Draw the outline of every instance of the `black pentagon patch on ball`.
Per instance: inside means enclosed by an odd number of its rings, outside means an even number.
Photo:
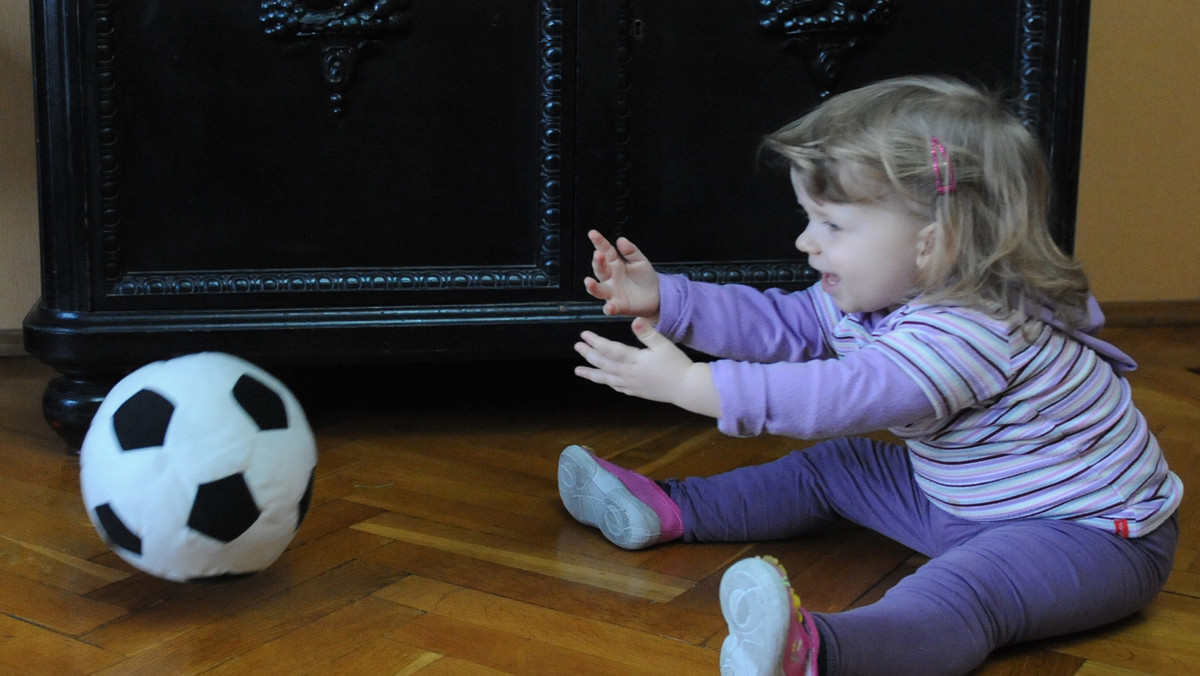
[[[288,424],[287,412],[284,403],[278,394],[265,384],[249,375],[242,375],[233,388],[233,394],[238,403],[255,422],[261,430],[287,429]]]
[[[198,486],[191,512],[188,519],[187,525],[196,531],[220,541],[229,543],[247,531],[259,517],[260,511],[242,474],[239,473]]]
[[[175,408],[173,404],[161,395],[151,390],[143,389],[133,395],[120,405],[112,416],[113,428],[122,451],[129,451],[162,446],[170,420]]]
[[[117,515],[108,502],[95,507],[94,511],[105,536],[111,543],[136,555],[142,555],[142,540],[130,530]]]

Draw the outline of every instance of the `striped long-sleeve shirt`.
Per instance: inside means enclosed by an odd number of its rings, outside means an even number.
[[[887,428],[906,441],[917,481],[935,505],[967,519],[1059,518],[1082,522],[1133,538],[1149,532],[1175,512],[1183,495],[1182,482],[1168,469],[1159,446],[1132,401],[1129,383],[1117,373],[1135,366],[1121,351],[1089,334],[1066,329],[1049,318],[995,317],[974,309],[913,302],[890,313],[843,314],[818,286],[796,293],[762,292],[743,286],[702,284],[663,274],[659,328],[667,337],[722,359],[710,365],[721,402],[720,430],[733,435],[779,434],[803,438],[824,438]]]

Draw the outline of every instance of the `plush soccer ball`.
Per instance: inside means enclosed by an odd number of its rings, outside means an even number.
[[[117,554],[136,568],[167,580],[186,581],[242,576],[258,572],[273,563],[289,544],[306,512],[311,496],[316,456],[315,440],[299,402],[281,382],[256,365],[225,353],[206,352],[148,364],[122,379],[103,400],[81,446],[81,489],[85,507],[96,530]]]

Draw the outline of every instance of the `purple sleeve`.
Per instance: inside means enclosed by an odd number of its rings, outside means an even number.
[[[810,291],[787,293],[775,289],[763,291],[747,286],[732,284],[721,285],[689,281],[685,276],[661,274],[660,279],[660,315],[657,330],[671,340],[716,357],[758,362],[799,361],[834,356],[825,334],[828,329]]]
[[[721,400],[720,431],[733,436],[754,436],[766,433],[805,439],[829,438],[904,426],[935,417],[935,408],[915,381],[882,352],[868,347],[841,358],[794,363],[757,364],[722,360],[711,364],[714,383]]]

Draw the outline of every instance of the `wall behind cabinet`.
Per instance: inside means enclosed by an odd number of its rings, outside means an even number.
[[[0,3],[0,356],[20,350],[20,329],[22,318],[37,300],[40,289],[34,142],[34,117],[32,91],[29,9],[27,2],[11,0]]]
[[[1194,37],[1200,33],[1200,2],[1173,0],[1093,0],[1092,4],[1075,253],[1090,275],[1095,295],[1102,301],[1200,300],[1200,239],[1196,235],[1200,222],[1200,127],[1197,123],[1200,95],[1195,76],[1200,70],[1200,47]]]

